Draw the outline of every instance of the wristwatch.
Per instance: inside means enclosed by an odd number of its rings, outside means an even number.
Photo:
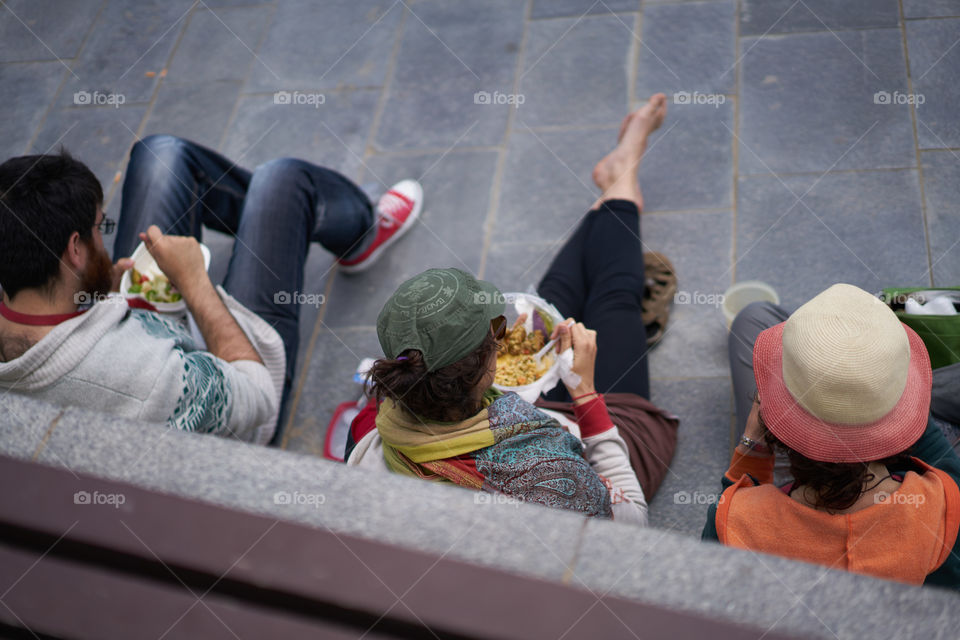
[[[752,439],[746,436],[742,436],[737,445],[743,446],[753,451],[760,453],[769,454],[773,452],[770,447],[763,443]]]

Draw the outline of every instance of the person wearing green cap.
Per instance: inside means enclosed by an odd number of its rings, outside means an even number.
[[[663,479],[675,447],[678,419],[650,404],[643,311],[645,272],[639,232],[639,213],[643,201],[636,176],[648,135],[661,124],[667,108],[664,94],[658,94],[624,120],[617,147],[597,165],[593,177],[604,193],[559,253],[539,286],[540,295],[554,304],[568,320],[557,324],[549,338],[556,339],[559,354],[572,349],[572,367],[563,374],[564,385],[533,404],[493,387],[500,342],[506,333],[505,300],[498,288],[457,268],[429,269],[402,283],[387,301],[377,319],[377,332],[384,355],[368,371],[371,394],[377,401],[355,419],[348,442],[347,463],[478,489],[478,503],[505,497],[643,525],[647,524],[647,502]]]

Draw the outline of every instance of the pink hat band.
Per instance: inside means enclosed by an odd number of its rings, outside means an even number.
[[[767,428],[784,444],[810,459],[836,463],[878,460],[900,453],[917,441],[927,427],[932,377],[928,351],[917,334],[901,323],[887,306],[865,291],[850,285],[837,283],[798,309],[788,320],[760,333],[753,351],[754,373],[759,393],[761,415]]]

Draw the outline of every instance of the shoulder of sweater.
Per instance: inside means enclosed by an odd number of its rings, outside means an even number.
[[[350,456],[346,461],[346,465],[370,469],[389,471],[383,455],[382,441],[377,429],[373,429],[358,441]]]
[[[5,363],[0,363],[0,384],[7,380],[14,381],[19,390],[29,392],[44,388],[87,361],[105,337],[115,332],[121,324],[129,310],[123,298],[112,297],[104,301],[97,303],[86,312],[55,327],[20,357]]]

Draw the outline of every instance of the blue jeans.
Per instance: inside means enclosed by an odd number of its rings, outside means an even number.
[[[223,289],[277,330],[285,346],[287,368],[277,431],[271,444],[279,444],[286,419],[299,342],[299,303],[275,295],[280,292],[303,292],[303,270],[311,241],[318,242],[339,257],[350,258],[362,252],[374,237],[374,211],[368,198],[358,187],[339,173],[293,158],[276,159],[259,166],[252,173],[235,165],[220,154],[185,140],[167,135],[154,135],[134,144],[122,192],[122,202],[113,259],[129,256],[139,243],[138,234],[154,223],[166,234],[191,235],[202,241],[203,225],[236,237]]]

